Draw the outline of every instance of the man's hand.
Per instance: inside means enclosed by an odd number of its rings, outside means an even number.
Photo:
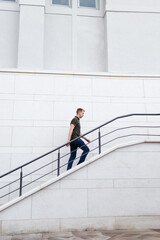
[[[85,137],[81,137],[84,139],[89,143],[92,142],[90,140]]]
[[[68,143],[66,145],[68,148],[70,144]],[[70,140],[66,141],[69,142],[70,142]]]

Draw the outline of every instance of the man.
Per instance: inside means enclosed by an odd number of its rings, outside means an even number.
[[[76,139],[78,137],[81,136],[81,131],[80,120],[84,115],[85,110],[81,108],[78,108],[76,112],[76,115],[72,120],[70,124],[70,128],[68,138],[68,142],[69,142],[74,139],[76,140],[71,143],[70,144],[70,148],[71,154],[68,163],[67,170],[71,169],[72,167],[73,161],[75,160],[77,152],[77,149],[78,147],[82,149],[83,150],[82,154],[78,163],[79,164],[85,161],[85,159],[89,151],[89,149],[87,145],[79,138],[80,139]],[[89,143],[91,141],[85,137],[81,137],[84,139]],[[66,145],[69,146],[69,144]]]

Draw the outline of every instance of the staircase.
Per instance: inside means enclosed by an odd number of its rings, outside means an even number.
[[[92,140],[89,144],[91,163],[95,159],[97,159],[99,154],[102,157],[103,153],[110,152],[122,146],[126,146],[131,143],[146,142],[153,140],[156,141],[160,140],[160,132],[158,133],[160,126],[157,125],[158,119],[157,119],[160,115],[159,113],[153,114],[145,114],[137,113],[135,114],[130,114],[117,117],[103,124],[84,134],[83,136],[89,135]],[[3,179],[17,176],[14,180],[7,183],[0,187],[0,198],[3,202],[1,204],[22,196],[23,194],[32,190],[41,188],[40,180],[46,179],[42,183],[42,189],[45,185],[45,182],[49,181],[56,181],[63,176],[70,173],[70,171],[66,172],[68,160],[70,154],[68,151],[66,154],[66,143],[49,152],[40,156],[35,159],[12,170],[0,176],[0,180],[3,180],[2,183],[6,181]],[[54,160],[41,164],[40,160],[53,153],[56,156]],[[41,173],[36,177],[38,175],[32,175],[46,169],[46,168],[52,165],[52,168],[45,172]],[[127,120],[127,122],[123,122],[122,121],[120,125],[120,120]],[[32,176],[30,180],[26,179]],[[115,126],[111,125],[115,122]],[[74,170],[80,169],[76,167]],[[148,120],[152,117],[151,121]],[[129,122],[132,125],[128,125]],[[3,209],[2,205],[0,209]],[[74,141],[73,139],[70,143]],[[80,158],[78,156],[76,159]],[[90,162],[88,160],[87,164]]]
[[[91,142],[89,143],[90,153],[85,162],[72,168],[71,170],[66,171],[68,160],[70,154],[66,144],[64,144],[43,155],[0,176],[1,183],[0,196],[2,203],[0,207],[0,224],[4,225],[4,233],[14,233],[14,229],[19,233],[31,231],[34,225],[34,233],[42,230],[46,231],[69,230],[71,228],[80,230],[82,226],[96,226],[112,228],[118,228],[116,224],[119,218],[130,216],[130,218],[134,217],[134,225],[137,222],[136,217],[140,215],[144,217],[142,223],[147,216],[154,217],[160,215],[160,208],[154,205],[160,198],[160,194],[157,190],[159,174],[159,156],[153,161],[153,150],[155,151],[155,155],[159,153],[160,131],[159,118],[160,114],[138,114],[140,113],[120,116],[109,121],[84,134],[83,136],[89,135]],[[55,160],[44,163],[40,166],[40,161],[50,154],[54,154]],[[139,199],[145,197],[148,201],[145,205],[134,197],[138,194]],[[139,189],[139,185],[147,188],[148,184],[154,187],[148,191]],[[7,182],[6,178],[14,179],[3,186],[3,182]],[[40,175],[32,175],[40,171]],[[158,222],[155,218],[151,222]],[[125,155],[127,150],[130,155]],[[47,166],[53,166],[49,170]],[[121,185],[124,187],[121,193]],[[113,207],[110,210],[109,205]],[[142,148],[143,154],[140,153]],[[42,171],[46,168],[46,172]],[[133,184],[136,188],[132,188]],[[16,229],[19,225],[19,230]],[[128,188],[123,186],[130,186]],[[74,163],[76,165],[76,159]],[[71,220],[65,220],[66,218]]]

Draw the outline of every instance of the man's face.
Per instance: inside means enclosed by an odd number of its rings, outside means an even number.
[[[84,115],[84,111],[80,111],[82,112],[79,112],[78,116],[79,114],[79,118],[82,118]]]

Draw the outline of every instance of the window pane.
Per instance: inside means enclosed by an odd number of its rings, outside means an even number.
[[[7,1],[16,2],[16,0],[0,0],[1,1]]]
[[[80,7],[85,7],[96,8],[97,7],[96,4],[96,0],[78,0],[80,1],[80,5],[79,3]]]
[[[63,5],[69,6],[69,0],[52,0],[52,4]]]

